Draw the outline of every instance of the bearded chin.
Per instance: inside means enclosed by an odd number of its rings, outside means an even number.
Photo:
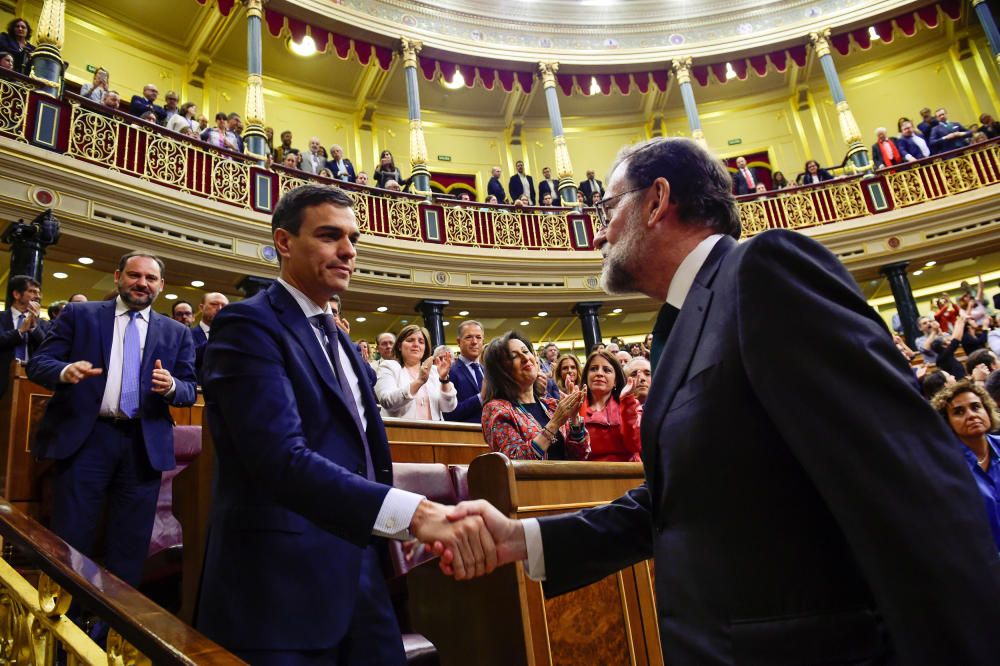
[[[631,273],[624,265],[627,260],[625,257],[621,258],[609,256],[605,261],[600,278],[600,284],[603,290],[609,294],[622,294],[629,293],[635,290],[634,286],[635,282],[634,276]]]

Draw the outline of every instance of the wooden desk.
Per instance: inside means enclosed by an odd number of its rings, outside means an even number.
[[[420,421],[388,417],[384,419],[393,462],[459,464],[470,464],[477,456],[491,452],[483,438],[481,425],[464,423]]]
[[[540,584],[528,579],[521,563],[501,568],[486,578],[460,583],[443,576],[432,563],[417,568],[407,576],[413,629],[423,634],[438,647],[442,666],[475,663],[482,666],[508,666],[512,664],[594,666],[662,664],[654,596],[652,563],[646,561],[579,590],[545,601]],[[536,517],[604,504],[644,481],[641,463],[543,462],[511,461],[501,454],[493,453],[475,459],[468,470],[470,496],[486,499],[513,518]]]

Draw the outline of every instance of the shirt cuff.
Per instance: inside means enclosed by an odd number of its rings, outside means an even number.
[[[381,506],[372,530],[372,535],[397,540],[408,540],[412,538],[409,532],[409,527],[418,506],[426,497],[396,488],[390,488]]]
[[[542,537],[538,520],[533,518],[523,519],[522,524],[528,557],[525,563],[525,571],[530,579],[540,582],[545,581],[545,564]]]
[[[61,383],[67,383],[65,376],[67,370],[71,364],[66,364],[62,370],[59,375],[58,381]]]
[[[170,389],[164,394],[164,398],[168,400],[172,400],[176,392],[176,381],[172,376],[171,381],[172,381]]]

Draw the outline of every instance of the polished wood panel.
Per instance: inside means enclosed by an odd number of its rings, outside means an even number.
[[[421,421],[392,418],[384,419],[393,462],[432,462],[444,464],[468,464],[478,456],[490,451],[484,440],[479,424]]]

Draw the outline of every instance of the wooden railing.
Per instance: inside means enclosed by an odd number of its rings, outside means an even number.
[[[66,91],[61,101],[40,93],[32,79],[0,69],[0,136],[33,144],[152,183],[269,216],[281,195],[307,182],[339,185],[351,195],[361,232],[380,237],[462,247],[524,250],[591,251],[598,224],[592,209],[520,207],[457,201],[439,196],[424,197],[341,182],[276,165],[264,168],[248,157],[173,132]],[[800,229],[866,217],[993,185],[1000,180],[1000,138],[865,176],[859,175],[737,199],[745,238],[773,228]]]

